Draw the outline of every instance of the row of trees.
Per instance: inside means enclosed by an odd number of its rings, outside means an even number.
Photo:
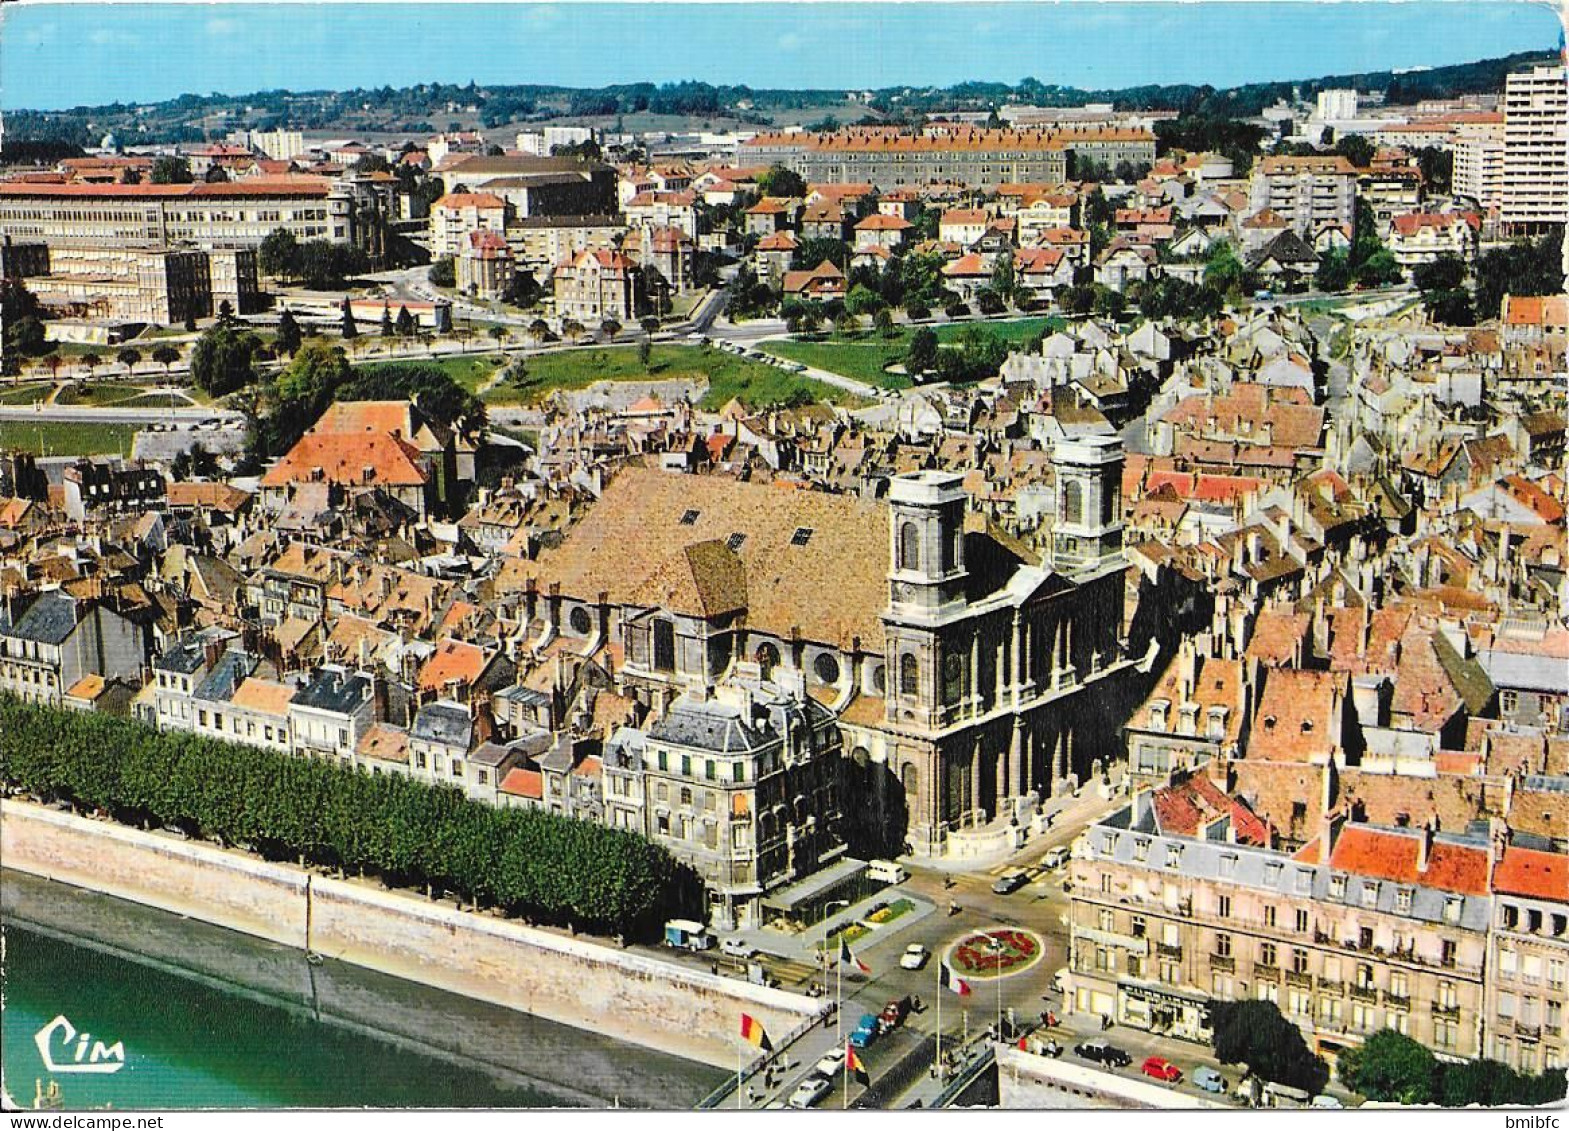
[[[534,920],[633,936],[649,935],[668,914],[695,909],[700,885],[661,848],[641,836],[535,810],[498,808],[469,799],[460,790],[393,775],[376,775],[334,763],[223,743],[188,734],[162,734],[143,724],[95,713],[66,712],[0,697],[0,782],[34,796],[105,812],[124,824],[167,827],[285,859],[378,876],[390,886],[423,887],[429,892],[450,891],[476,906],[492,906]]]
[[[328,290],[342,288],[348,279],[368,269],[368,262],[363,251],[352,245],[324,239],[300,241],[287,229],[278,228],[268,234],[257,248],[257,266],[261,273],[287,281],[296,281],[313,290]]]
[[[1390,1028],[1372,1035],[1359,1047],[1349,1049],[1339,1057],[1338,1072],[1346,1086],[1371,1100],[1407,1104],[1436,1104],[1446,1107],[1553,1104],[1566,1098],[1566,1076],[1562,1069],[1539,1075],[1522,1073],[1503,1063],[1486,1058],[1458,1063],[1438,1060],[1425,1045]]]

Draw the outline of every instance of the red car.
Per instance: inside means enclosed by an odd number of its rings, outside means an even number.
[[[1178,1083],[1182,1078],[1182,1071],[1176,1066],[1163,1058],[1151,1056],[1144,1061],[1141,1068],[1142,1074],[1167,1083]]]

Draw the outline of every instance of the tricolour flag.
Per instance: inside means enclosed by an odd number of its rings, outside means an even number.
[[[840,938],[839,962],[855,966],[863,973],[871,974],[870,968],[858,959],[852,952],[842,934]]]
[[[863,1084],[869,1084],[869,1076],[864,1063],[856,1053],[853,1045],[847,1042],[846,1047],[846,1067],[848,1072],[854,1075],[857,1081]]]
[[[748,1014],[741,1013],[740,1030],[742,1038],[757,1047],[766,1051],[771,1051],[771,1044],[760,1021]]]
[[[970,995],[971,987],[967,981],[960,977],[945,963],[941,967],[941,983],[943,987],[953,990],[957,994],[961,996]]]

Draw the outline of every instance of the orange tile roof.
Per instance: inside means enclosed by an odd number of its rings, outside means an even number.
[[[1569,855],[1511,846],[1505,849],[1494,871],[1493,886],[1497,893],[1525,896],[1564,903],[1569,901]]]
[[[312,481],[315,470],[319,469],[327,482],[335,484],[392,487],[424,486],[427,477],[419,464],[420,453],[410,443],[387,434],[312,433],[304,435],[291,450],[268,470],[261,480],[262,488],[279,487]]]
[[[316,433],[377,433],[410,437],[413,432],[412,407],[408,401],[339,401],[331,404],[309,431]]]
[[[539,800],[543,798],[543,777],[537,770],[515,767],[506,774],[499,787],[500,792],[525,798]]]
[[[1408,884],[1418,884],[1460,894],[1488,895],[1489,854],[1487,848],[1467,846],[1436,839],[1427,853],[1426,869],[1420,868],[1423,834],[1420,830],[1396,830],[1376,829],[1363,825],[1349,824],[1343,827],[1331,854],[1330,867],[1355,875]]]
[[[448,193],[434,202],[431,207],[445,211],[469,208],[492,210],[505,209],[505,202],[498,196],[488,193]]]
[[[234,706],[262,713],[281,717],[286,715],[289,704],[295,692],[293,688],[281,683],[249,676],[236,689],[230,700]]]
[[[1562,295],[1550,296],[1522,296],[1506,295],[1504,302],[1504,322],[1509,325],[1555,326],[1561,328],[1569,324],[1569,296]]]
[[[101,675],[90,674],[81,678],[63,693],[66,697],[94,701],[103,691],[105,687],[105,680]]]
[[[384,723],[376,723],[367,729],[359,740],[356,750],[359,755],[381,761],[408,764],[408,753],[409,735],[407,731]]]
[[[287,196],[300,197],[326,197],[330,186],[326,177],[257,177],[231,182],[180,184],[49,184],[0,182],[0,196],[101,199],[161,199]]]
[[[489,653],[477,646],[449,638],[442,642],[420,671],[419,685],[422,690],[439,691],[449,682],[456,681],[471,686],[483,673],[489,661]]]

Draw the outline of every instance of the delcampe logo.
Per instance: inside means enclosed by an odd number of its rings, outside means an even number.
[[[100,1040],[92,1040],[91,1033],[78,1031],[64,1015],[59,1015],[37,1032],[34,1039],[46,1069],[54,1074],[82,1073],[105,1074],[117,1072],[125,1066],[125,1051],[122,1042],[117,1041],[107,1046]]]

